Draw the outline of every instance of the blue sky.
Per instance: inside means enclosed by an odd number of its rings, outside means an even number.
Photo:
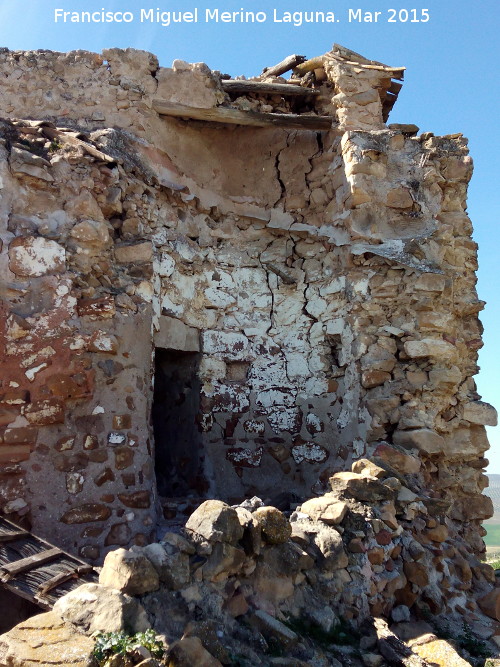
[[[497,64],[500,59],[499,20],[499,0],[483,0],[473,3],[467,0],[412,0],[407,1],[305,0],[215,0],[125,1],[113,0],[0,0],[0,45],[13,49],[48,49],[62,51],[81,49],[99,51],[107,47],[133,47],[153,51],[165,67],[177,58],[193,62],[204,61],[211,67],[233,75],[257,75],[266,66],[274,64],[293,52],[310,57],[324,53],[336,42],[386,64],[407,67],[404,86],[391,116],[391,122],[415,123],[424,131],[433,131],[436,135],[461,132],[469,138],[476,169],[469,191],[469,213],[475,228],[474,237],[479,244],[478,293],[488,304],[481,317],[485,327],[484,346],[480,353],[481,372],[476,378],[478,389],[484,400],[500,407],[500,361],[495,342],[500,323],[500,303],[498,270],[500,191],[498,184],[498,131],[500,92]],[[65,11],[129,11],[135,15],[133,23],[83,24],[53,22],[56,7]],[[139,21],[140,10],[192,11],[197,6],[201,20],[197,23],[173,24],[168,27]],[[207,23],[203,20],[206,8],[224,11],[265,11],[268,17],[266,23]],[[274,8],[278,18],[283,18],[283,12],[334,11],[336,23],[294,25],[273,20]],[[488,429],[491,444],[489,473],[500,473],[500,429]],[[425,18],[421,10],[428,9],[428,22],[388,22],[390,8],[410,10],[409,18]],[[381,12],[377,23],[348,22],[348,10],[359,8],[364,12]]]

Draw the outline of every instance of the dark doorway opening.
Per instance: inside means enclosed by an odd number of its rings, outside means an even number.
[[[155,445],[155,459],[157,486],[159,495],[165,498],[177,498],[204,494],[207,486],[202,474],[202,456],[201,435],[198,425],[200,410],[200,395],[201,385],[198,375],[198,371],[201,355],[197,352],[187,352],[169,349],[155,348],[155,380],[152,416]]]

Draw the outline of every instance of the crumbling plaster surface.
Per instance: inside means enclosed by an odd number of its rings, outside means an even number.
[[[462,135],[416,137],[382,125],[380,101],[371,95],[381,75],[332,70],[340,130],[320,132],[217,126],[160,117],[151,107],[155,96],[195,106],[214,106],[226,100],[217,78],[206,66],[177,63],[173,70],[160,69],[152,54],[112,49],[102,54],[1,53],[2,86],[0,117],[34,119],[3,124],[0,207],[3,248],[0,258],[5,349],[2,393],[1,508],[16,518],[26,516],[37,529],[88,559],[99,559],[107,546],[149,542],[157,513],[150,418],[153,344],[189,350],[201,345],[202,414],[198,415],[205,445],[204,472],[210,494],[229,499],[256,494],[269,497],[282,489],[303,497],[323,491],[331,473],[349,468],[352,460],[368,454],[394,457],[393,444],[417,456],[411,487],[448,504],[450,522],[481,552],[479,523],[492,511],[483,491],[486,442],[484,425],[496,421],[494,409],[478,400],[473,379],[481,334],[477,313],[483,307],[475,292],[476,249],[464,203],[472,166]]]

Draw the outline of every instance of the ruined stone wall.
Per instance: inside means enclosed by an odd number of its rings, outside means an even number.
[[[351,460],[374,454],[410,475],[409,488],[434,504],[435,512],[482,550],[478,525],[491,511],[483,491],[486,442],[484,426],[496,419],[493,409],[478,401],[473,380],[481,329],[476,315],[482,306],[475,292],[476,250],[465,208],[466,186],[473,168],[461,135],[439,138],[384,127],[378,90],[388,86],[387,73],[332,66],[318,104],[326,110],[325,96],[334,97],[328,112],[340,121],[340,129],[324,132],[219,126],[160,117],[152,108],[155,97],[202,107],[230,103],[216,76],[203,65],[159,69],[155,57],[142,52],[110,50],[103,54],[1,53],[2,85],[0,116],[33,120],[3,123],[1,223],[3,247],[0,257],[5,348],[1,406],[2,512],[27,519],[46,536],[90,559],[100,559],[104,547],[149,542],[158,513],[151,416],[154,347],[200,354],[201,409],[196,416],[202,444],[198,469],[190,482],[193,496],[215,496],[230,500],[254,494],[273,499],[285,490],[303,498],[323,491],[332,473],[350,468]]]

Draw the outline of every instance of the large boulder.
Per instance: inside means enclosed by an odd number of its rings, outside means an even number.
[[[198,507],[189,518],[185,525],[186,529],[200,535],[207,540],[211,542],[227,542],[231,544],[235,544],[242,538],[244,530],[240,523],[236,510],[220,500],[207,500]]]
[[[121,548],[107,554],[99,579],[99,584],[117,589],[130,595],[139,595],[157,590],[160,582],[159,576],[154,566],[140,548],[134,547],[130,550]]]
[[[94,632],[114,632],[125,631],[133,633],[142,632],[151,627],[144,609],[137,600],[114,589],[96,583],[86,583],[62,597],[55,604],[53,610],[65,620],[72,623],[85,633],[90,635]]]
[[[92,655],[94,643],[90,638],[78,632],[72,624],[63,620],[56,612],[52,611],[32,617],[16,626],[0,637],[0,665],[11,667],[63,667],[88,667],[92,664]]]

